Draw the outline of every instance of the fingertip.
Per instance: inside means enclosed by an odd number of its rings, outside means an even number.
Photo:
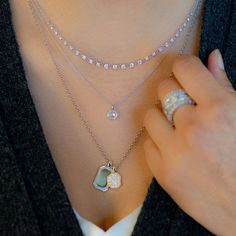
[[[207,64],[208,68],[213,75],[215,76],[216,72],[217,74],[218,68],[216,65],[216,49],[214,50],[209,54]]]
[[[216,49],[215,51],[214,49],[214,53],[216,58],[217,65],[220,70],[225,71],[224,63],[222,55],[219,49]]]
[[[223,71],[224,72],[225,68],[224,70],[224,65],[223,61],[222,56],[219,49],[216,49],[214,50],[209,54],[208,59],[208,68],[213,74],[214,75],[216,76],[217,75]]]
[[[229,80],[228,79],[225,69],[223,59],[221,53],[219,49],[214,49],[210,54],[208,58],[208,68],[218,83],[222,85],[223,87],[230,88],[230,90],[232,90],[232,86]]]

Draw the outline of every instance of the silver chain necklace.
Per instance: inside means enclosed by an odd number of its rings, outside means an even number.
[[[81,50],[70,43],[70,41],[65,38],[61,30],[59,30],[55,23],[51,19],[46,12],[41,6],[37,0],[36,1],[40,11],[43,15],[46,20],[46,23],[49,29],[52,31],[55,36],[65,48],[71,52],[78,58],[90,65],[95,65],[96,68],[102,68],[106,70],[111,69],[115,71],[122,70],[132,69],[138,66],[144,65],[147,62],[164,52],[173,45],[184,31],[189,24],[192,24],[197,7],[197,0],[196,0],[191,9],[190,13],[187,15],[182,23],[171,37],[165,42],[151,53],[139,59],[134,60],[130,62],[115,63],[105,62],[107,60],[99,59]]]
[[[141,127],[126,151],[124,153],[119,161],[116,165],[113,164],[110,157],[98,141],[91,128],[89,124],[72,94],[69,90],[65,82],[65,77],[61,69],[53,55],[53,53],[48,43],[45,33],[40,24],[40,19],[37,15],[31,0],[28,0],[28,3],[31,10],[32,15],[35,21],[35,23],[43,37],[43,41],[44,45],[49,53],[52,61],[55,67],[58,77],[61,82],[65,92],[68,98],[71,102],[75,110],[78,114],[81,120],[84,127],[85,128],[106,162],[106,163],[99,167],[95,178],[93,182],[93,186],[97,189],[104,192],[108,191],[110,189],[115,189],[121,187],[121,175],[117,171],[126,158],[128,157],[130,153],[136,145],[141,136],[145,130],[144,126]],[[197,18],[197,10],[194,15],[194,21],[192,21],[191,25],[185,37],[183,46],[178,53],[180,54],[184,53],[187,43],[192,31],[194,23]],[[200,8],[202,0],[200,0],[197,9],[198,10]]]

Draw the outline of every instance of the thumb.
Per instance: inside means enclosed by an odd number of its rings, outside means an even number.
[[[220,84],[225,88],[230,91],[234,90],[229,80],[225,71],[225,69],[223,59],[219,49],[214,49],[216,50],[212,51],[208,58],[208,68],[211,72],[215,78],[218,82]]]

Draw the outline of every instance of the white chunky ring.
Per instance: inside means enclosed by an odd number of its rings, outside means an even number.
[[[166,117],[171,124],[174,125],[173,117],[175,112],[180,106],[188,104],[189,105],[194,105],[195,103],[187,93],[182,89],[176,89],[178,90],[174,90],[169,93],[163,98],[162,103],[163,111]]]

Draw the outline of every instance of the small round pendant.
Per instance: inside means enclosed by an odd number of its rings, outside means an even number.
[[[116,120],[118,117],[118,112],[114,109],[116,108],[112,107],[112,110],[107,113],[107,116],[109,120]]]
[[[116,172],[113,172],[107,176],[107,186],[110,188],[119,188],[121,185],[121,178],[120,174]]]

